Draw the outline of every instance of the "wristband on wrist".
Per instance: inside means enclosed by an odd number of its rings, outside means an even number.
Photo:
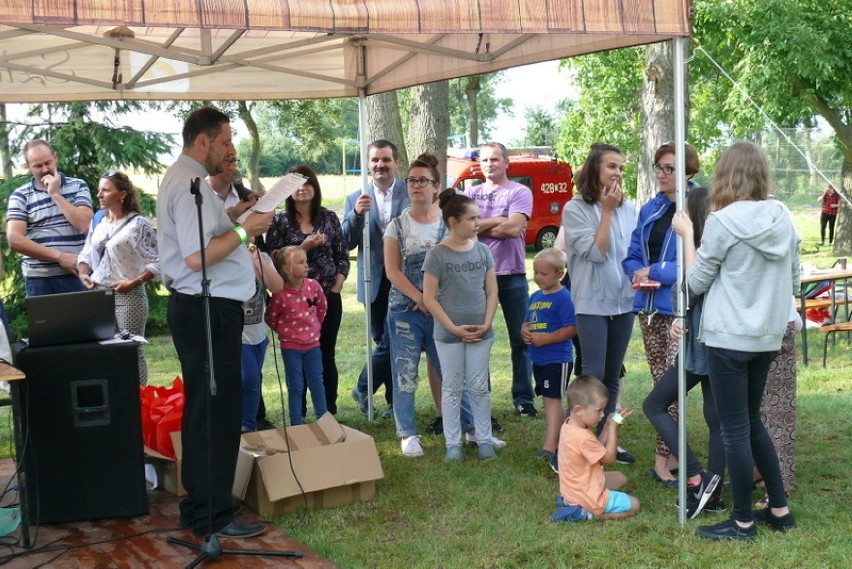
[[[234,230],[238,235],[240,239],[240,244],[245,244],[248,240],[248,235],[245,229],[240,225],[235,225]]]
[[[619,425],[622,425],[624,421],[624,417],[618,412],[617,411],[612,413],[611,417],[613,421]]]

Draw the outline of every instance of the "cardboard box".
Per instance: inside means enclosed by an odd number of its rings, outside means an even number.
[[[249,508],[261,515],[278,515],[294,511],[304,504],[303,490],[309,507],[330,507],[373,498],[375,494],[375,481],[384,477],[375,442],[371,436],[339,424],[331,413],[326,413],[317,422],[288,428],[286,432],[282,429],[243,434],[233,493]]]
[[[157,476],[157,486],[167,491],[180,497],[185,496],[187,493],[183,486],[181,478],[181,465],[182,451],[180,431],[169,433],[171,438],[177,459],[172,459],[148,447],[144,447],[146,462],[154,465]]]

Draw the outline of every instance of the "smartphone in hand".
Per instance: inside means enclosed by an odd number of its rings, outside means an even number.
[[[640,283],[636,283],[632,285],[633,290],[648,289],[655,289],[660,287],[661,283],[657,281],[651,280],[645,280]]]

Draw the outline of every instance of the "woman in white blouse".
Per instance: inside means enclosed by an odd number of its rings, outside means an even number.
[[[149,308],[144,283],[160,276],[156,233],[148,220],[141,215],[136,191],[125,173],[111,171],[100,179],[98,191],[99,208],[107,212],[100,221],[93,221],[84,246],[78,257],[79,278],[87,288],[112,288],[115,292],[116,327],[119,332],[126,332],[144,337]],[[148,376],[146,363],[140,347],[139,356],[139,375],[140,385],[146,385]]]

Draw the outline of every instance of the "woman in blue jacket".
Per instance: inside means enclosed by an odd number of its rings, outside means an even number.
[[[638,315],[644,343],[646,357],[655,384],[672,365],[676,354],[677,342],[669,337],[669,330],[674,319],[671,289],[677,279],[676,235],[671,226],[676,207],[676,186],[675,147],[673,143],[665,143],[655,151],[653,167],[657,178],[659,193],[641,208],[637,225],[632,235],[628,253],[621,266],[637,291],[634,299],[633,310]],[[670,471],[677,463],[662,438],[657,435],[654,468],[648,474],[668,487],[676,487],[676,481]],[[685,176],[688,182],[699,170],[699,159],[693,146],[687,144],[685,150]],[[673,405],[668,409],[673,418],[677,417],[677,407]]]

